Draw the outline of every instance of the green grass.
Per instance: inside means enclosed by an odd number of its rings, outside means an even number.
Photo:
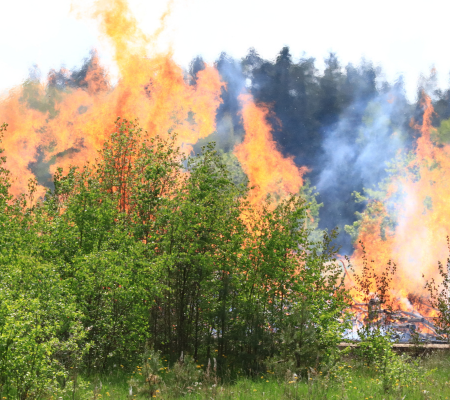
[[[419,383],[414,385],[399,387],[386,393],[383,389],[382,376],[372,368],[362,366],[352,359],[347,360],[348,367],[343,367],[333,380],[323,377],[320,373],[305,379],[296,379],[292,377],[285,379],[278,377],[271,373],[262,374],[252,379],[246,378],[240,378],[232,382],[195,382],[184,388],[185,396],[179,396],[174,394],[181,389],[176,387],[178,380],[171,372],[164,374],[167,379],[158,385],[158,392],[152,397],[159,399],[227,399],[353,399],[385,399],[450,399],[450,355],[436,354],[421,359],[420,363],[428,375]],[[129,394],[129,381],[134,373],[125,373],[119,367],[116,372],[109,375],[94,379],[86,388],[78,393],[74,398],[81,399],[139,400],[149,398],[137,393]]]

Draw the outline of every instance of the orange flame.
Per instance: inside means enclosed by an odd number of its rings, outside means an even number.
[[[171,59],[171,53],[147,55],[147,47],[152,46],[165,25],[165,20],[170,13],[171,1],[167,11],[161,18],[161,27],[151,36],[147,36],[138,27],[125,0],[97,1],[93,16],[99,20],[101,30],[113,44],[120,77],[114,88],[109,87],[107,76],[95,55],[91,61],[89,70],[85,79],[87,88],[67,89],[57,95],[61,98],[55,99],[53,112],[39,110],[25,103],[25,88],[15,88],[0,104],[0,121],[9,123],[9,128],[3,143],[7,157],[7,166],[16,178],[11,191],[15,196],[26,191],[28,180],[34,176],[29,167],[31,163],[36,161],[39,152],[43,152],[46,160],[52,164],[50,172],[54,172],[57,168],[83,164],[88,160],[93,160],[114,127],[114,122],[118,116],[132,120],[137,117],[142,127],[152,136],[159,135],[164,136],[173,131],[178,134],[179,143],[187,151],[201,138],[206,137],[214,131],[216,111],[221,102],[220,95],[223,84],[216,69],[210,66],[199,72],[196,84],[192,86],[185,82],[183,70]],[[36,84],[35,92],[43,99],[51,95],[44,85]],[[40,194],[45,190],[41,185]]]
[[[290,194],[298,193],[303,184],[303,175],[308,170],[304,167],[299,169],[295,164],[292,158],[286,158],[280,153],[272,136],[272,128],[267,120],[269,113],[268,107],[263,104],[255,104],[251,95],[243,93],[239,98],[242,105],[242,115],[245,133],[244,141],[235,148],[235,154],[240,162],[249,180],[249,186],[253,187],[249,199],[252,204],[259,204],[264,201],[269,194],[277,200],[283,199]]]
[[[413,312],[414,306],[409,300],[412,294],[427,297],[427,293],[424,288],[425,283],[422,274],[428,279],[437,275],[437,261],[445,261],[448,255],[446,237],[450,232],[450,204],[448,200],[450,193],[450,145],[438,146],[433,143],[431,137],[431,118],[434,112],[430,98],[423,93],[422,107],[424,107],[423,124],[415,127],[420,133],[412,159],[400,167],[398,172],[390,182],[387,192],[387,197],[382,201],[375,201],[369,204],[370,213],[365,213],[362,218],[357,242],[363,241],[368,257],[380,274],[390,259],[397,264],[397,271],[392,281],[393,294],[400,309]],[[362,248],[358,243],[351,260],[353,264],[360,267],[362,263]],[[389,218],[388,210],[395,210],[396,222],[392,227],[385,223]],[[434,312],[422,309],[423,315],[430,315]]]
[[[224,85],[216,68],[208,66],[197,74],[195,85],[187,84],[182,68],[174,63],[170,50],[163,54],[156,52],[156,41],[165,28],[173,1],[169,1],[167,10],[160,19],[160,26],[152,36],[141,31],[125,0],[98,0],[89,16],[98,20],[100,31],[113,45],[115,61],[119,69],[119,79],[115,85],[110,85],[107,73],[100,63],[97,54],[93,53],[84,81],[77,88],[65,87],[63,91],[55,88],[59,74],[70,79],[70,72],[63,70],[51,73],[47,85],[36,82],[28,82],[24,86],[11,90],[8,96],[0,101],[0,122],[8,122],[9,128],[3,142],[7,159],[7,168],[11,170],[14,178],[11,192],[16,196],[27,191],[28,180],[35,177],[31,167],[33,163],[47,163],[47,176],[61,166],[66,170],[71,165],[80,166],[95,158],[114,128],[114,122],[118,116],[130,120],[139,119],[139,123],[149,137],[159,135],[164,137],[173,131],[177,133],[178,144],[188,153],[199,139],[207,137],[216,129],[216,114],[221,101],[220,95]],[[249,94],[240,96],[245,134],[244,142],[234,149],[254,189],[250,193],[251,204],[260,204],[270,193],[277,201],[300,190],[306,168],[297,168],[292,158],[285,158],[277,149],[272,136],[272,129],[267,119],[270,110],[264,104],[256,105]],[[43,195],[45,188],[41,177],[42,186],[38,186],[38,195]]]

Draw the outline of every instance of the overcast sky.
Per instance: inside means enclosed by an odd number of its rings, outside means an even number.
[[[329,51],[335,51],[343,65],[352,62],[356,64],[364,57],[383,67],[388,80],[392,82],[402,73],[406,82],[408,95],[412,100],[420,73],[428,75],[433,64],[437,69],[440,86],[446,88],[449,82],[450,58],[447,41],[449,36],[448,11],[443,0],[430,0],[423,2],[392,0],[363,1],[359,0],[295,0],[175,0],[175,5],[162,41],[162,47],[172,42],[175,60],[185,66],[195,55],[202,55],[206,61],[214,61],[223,50],[237,58],[244,57],[250,47],[254,47],[264,58],[273,59],[282,46],[288,45],[295,60],[303,55],[315,57],[319,68]],[[104,64],[111,66],[111,53],[107,41],[99,36],[95,21],[77,18],[71,10],[71,3],[78,10],[89,9],[92,0],[5,0],[0,2],[0,93],[19,84],[27,77],[29,68],[36,63],[44,74],[51,68],[58,69],[63,65],[69,68],[79,67],[92,48],[98,49]],[[164,10],[168,0],[130,0],[130,6],[144,31],[150,33],[156,28],[158,18]]]

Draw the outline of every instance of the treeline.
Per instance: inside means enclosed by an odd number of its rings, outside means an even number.
[[[148,138],[133,121],[116,120],[116,129],[105,143],[97,161],[69,171],[59,170],[54,177],[54,187],[42,201],[34,199],[35,182],[30,182],[30,191],[17,199],[9,195],[10,178],[7,169],[0,169],[0,364],[0,396],[21,399],[63,395],[75,390],[79,373],[90,378],[120,368],[131,371],[142,361],[142,355],[149,351],[160,351],[171,363],[184,353],[205,366],[208,359],[217,365],[216,371],[260,371],[268,357],[291,358],[299,374],[332,359],[347,324],[343,312],[349,301],[341,281],[343,277],[328,235],[320,242],[310,242],[306,223],[308,205],[301,196],[293,196],[277,205],[266,203],[255,209],[246,200],[248,189],[233,182],[219,154],[210,145],[199,155],[185,160],[173,144],[173,139]]]
[[[450,118],[450,89],[442,90],[437,87],[435,70],[418,82],[417,99],[414,104],[407,100],[402,77],[395,82],[386,82],[382,69],[363,59],[359,65],[341,65],[337,54],[330,53],[325,60],[325,69],[319,72],[315,58],[294,56],[286,46],[272,60],[262,59],[255,50],[250,50],[247,56],[237,62],[223,54],[216,64],[229,89],[224,91],[222,111],[233,116],[238,108],[236,101],[239,90],[246,86],[257,102],[263,102],[270,105],[273,112],[271,119],[275,138],[284,154],[294,156],[297,165],[309,167],[310,171],[306,176],[318,190],[318,202],[323,204],[320,213],[320,227],[330,230],[338,226],[341,233],[337,241],[347,255],[352,249],[351,239],[344,232],[344,225],[351,225],[355,220],[355,213],[363,210],[364,204],[355,202],[352,193],[362,192],[364,188],[374,188],[386,175],[387,165],[399,149],[410,150],[418,134],[413,125],[422,121],[421,91],[425,90],[432,98],[434,107],[433,126],[437,127]],[[395,132],[401,137],[401,143],[392,143],[385,139]],[[197,59],[192,63],[191,74],[195,74],[202,62]],[[361,156],[367,151],[375,158]],[[233,123],[239,127],[239,117]]]
[[[382,69],[373,65],[370,61],[363,61],[358,65],[342,66],[337,55],[332,53],[325,59],[325,69],[319,72],[314,58],[293,56],[286,46],[273,60],[262,59],[253,48],[242,60],[236,60],[223,53],[215,63],[221,77],[226,84],[222,92],[222,103],[217,114],[217,131],[194,146],[196,152],[209,141],[214,140],[222,151],[231,152],[235,144],[242,140],[244,133],[240,113],[239,95],[246,90],[251,92],[257,102],[264,102],[270,106],[273,114],[269,117],[273,127],[274,137],[285,155],[293,156],[298,166],[307,166],[310,171],[306,177],[319,193],[318,202],[323,204],[320,213],[320,228],[334,229],[339,226],[340,234],[336,242],[343,247],[341,252],[350,253],[353,248],[350,237],[344,233],[344,225],[352,225],[356,218],[354,213],[363,211],[364,204],[355,202],[352,193],[375,187],[386,175],[387,165],[399,149],[409,150],[418,136],[413,124],[422,121],[423,109],[420,103],[422,89],[432,97],[434,110],[433,126],[441,128],[443,141],[450,141],[450,89],[438,89],[435,70],[418,82],[418,94],[416,103],[410,103],[406,97],[402,78],[392,83],[384,80]],[[65,90],[72,88],[84,88],[90,91],[106,90],[111,86],[94,52],[78,70],[50,71],[45,96],[39,95],[36,84],[40,75],[35,70],[24,84],[22,100],[30,107],[48,113],[50,119],[57,114],[57,104]],[[30,166],[41,184],[49,185],[51,178],[44,160],[38,160]],[[205,67],[203,60],[198,56],[192,62],[186,78],[192,85],[196,84],[197,73]],[[96,70],[95,82],[89,87],[87,76],[90,69]],[[389,139],[395,131],[397,135],[397,142]]]

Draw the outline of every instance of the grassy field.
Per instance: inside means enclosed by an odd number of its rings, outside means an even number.
[[[419,360],[419,367],[423,369],[423,375],[418,382],[408,385],[397,382],[389,382],[392,389],[384,390],[385,381],[382,373],[373,368],[361,365],[351,358],[337,368],[334,373],[327,376],[312,373],[308,378],[299,379],[288,373],[283,378],[280,374],[271,371],[250,379],[246,377],[231,379],[227,382],[216,380],[211,377],[198,382],[193,380],[189,383],[189,376],[179,376],[169,369],[164,375],[164,379],[153,386],[154,392],[144,392],[135,386],[130,393],[130,380],[140,373],[138,368],[134,373],[124,373],[119,366],[116,373],[101,377],[86,385],[75,397],[79,399],[109,399],[113,400],[154,398],[165,399],[292,399],[436,399],[450,399],[450,354],[439,353],[424,357]]]

